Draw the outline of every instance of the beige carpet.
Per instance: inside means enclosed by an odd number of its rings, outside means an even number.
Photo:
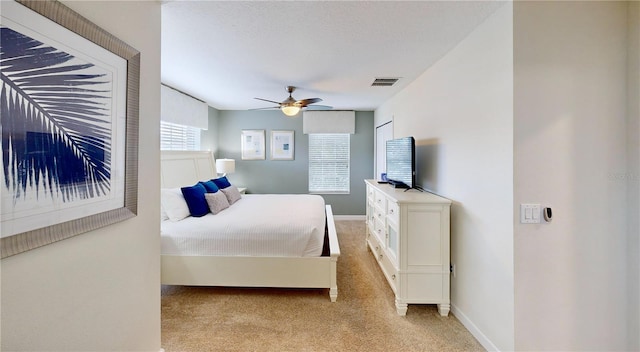
[[[337,221],[337,228],[342,254],[338,263],[338,302],[330,303],[327,289],[268,289],[162,286],[162,346],[167,352],[174,351],[484,351],[482,347],[454,316],[440,317],[435,305],[410,305],[406,317],[401,317],[396,314],[393,294],[370,252],[366,249],[364,237],[365,230],[363,221]]]

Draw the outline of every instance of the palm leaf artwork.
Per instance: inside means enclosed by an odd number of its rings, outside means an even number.
[[[107,194],[110,190],[111,160],[111,120],[110,111],[111,85],[106,74],[96,70],[93,64],[6,27],[0,27],[1,106],[0,115],[2,135],[2,151],[4,186],[12,195],[14,204],[27,196],[38,199],[45,197],[55,201],[59,198],[64,202],[97,197]]]

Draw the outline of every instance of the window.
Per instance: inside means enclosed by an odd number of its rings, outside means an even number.
[[[346,133],[340,133],[336,134],[309,134],[309,193],[336,194],[349,193],[350,189],[350,134]]]
[[[200,135],[201,129],[195,127],[187,126],[161,121],[161,150],[200,150]]]

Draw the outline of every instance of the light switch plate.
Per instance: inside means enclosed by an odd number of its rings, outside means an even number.
[[[520,223],[526,224],[533,223],[540,223],[541,211],[540,204],[521,204],[520,211]]]

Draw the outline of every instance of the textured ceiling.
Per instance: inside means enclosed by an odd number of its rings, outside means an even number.
[[[250,2],[228,1],[167,1],[162,6],[162,82],[197,98],[220,110],[240,110],[273,106],[254,97],[280,101],[286,99],[285,85],[298,86],[292,97],[299,99],[320,97],[324,101],[318,104],[340,109],[373,110],[410,83],[451,49],[503,3],[492,1],[419,1],[415,2],[395,1],[385,2],[371,1],[344,2],[338,1],[266,1]],[[370,87],[375,77],[401,77],[393,87]]]

